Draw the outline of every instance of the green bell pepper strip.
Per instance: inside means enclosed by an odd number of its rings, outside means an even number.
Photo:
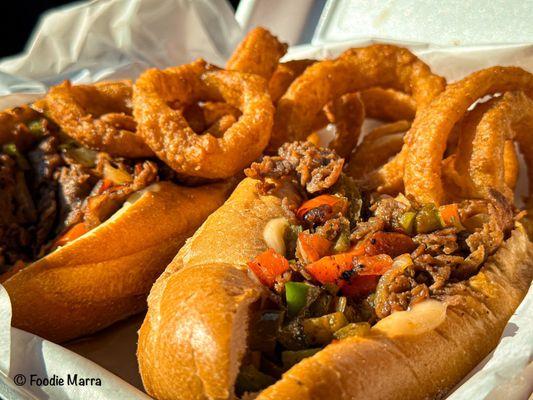
[[[43,121],[40,119],[36,120],[34,120],[29,122],[27,125],[28,129],[32,135],[36,137],[36,138],[40,138],[44,136],[44,130]]]
[[[286,282],[285,285],[285,294],[289,317],[292,317],[298,314],[299,311],[306,306],[307,302],[307,297],[310,286],[304,283],[298,282]]]
[[[341,339],[352,336],[364,336],[370,332],[370,324],[366,322],[361,322],[357,323],[351,323],[347,325],[336,331],[333,335],[335,339]]]
[[[416,233],[428,233],[442,228],[438,213],[438,209],[432,204],[425,204],[422,208],[417,214],[415,220]]]
[[[28,170],[30,167],[29,163],[25,157],[20,153],[17,147],[14,143],[9,143],[2,146],[2,152],[14,158],[20,168],[24,170]]]
[[[413,232],[415,223],[416,213],[417,212],[412,211],[408,211],[401,215],[398,222],[399,222],[400,227],[408,234],[414,233]]]
[[[343,312],[336,312],[319,317],[306,319],[302,321],[303,331],[309,343],[317,345],[324,345],[330,342],[333,338],[333,333],[348,324],[348,322]]]
[[[294,351],[282,351],[282,361],[284,369],[288,370],[294,365],[295,365],[304,359],[314,355],[322,348],[312,348],[310,349]]]

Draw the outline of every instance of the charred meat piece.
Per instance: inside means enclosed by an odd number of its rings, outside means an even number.
[[[261,162],[253,163],[250,168],[245,171],[247,176],[262,181],[263,192],[268,192],[273,186],[276,187],[276,181],[289,177],[296,181],[310,193],[314,193],[322,191],[332,187],[339,179],[345,161],[337,155],[330,149],[318,147],[309,142],[294,142],[284,144],[278,151],[278,156],[265,156]]]

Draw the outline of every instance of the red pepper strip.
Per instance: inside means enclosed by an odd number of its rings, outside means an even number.
[[[54,244],[53,248],[58,248],[56,247],[62,246],[76,239],[89,231],[83,222],[80,223],[76,224],[69,229],[66,233],[56,240]]]
[[[104,178],[102,184],[99,189],[98,192],[98,194],[100,194],[104,192],[112,186],[113,186],[113,182],[110,180],[106,178]]]
[[[366,250],[367,240],[363,240],[354,245],[348,252],[348,253],[353,255],[356,256],[362,256],[366,254]]]
[[[346,206],[346,202],[342,199],[336,196],[330,195],[320,195],[309,200],[303,203],[297,211],[297,218],[302,219],[306,213],[312,209],[325,205],[332,207],[332,213],[342,212]]]
[[[305,268],[316,280],[323,284],[330,283],[335,283],[340,287],[347,281],[342,279],[343,272],[349,271],[353,270],[356,265],[360,267],[357,272],[357,275],[381,275],[387,271],[392,265],[393,260],[390,256],[382,254],[375,256],[359,256],[349,253],[343,253],[321,258],[322,259],[307,265]]]
[[[382,254],[386,254],[393,258],[405,253],[409,253],[416,249],[416,245],[413,241],[410,236],[402,233],[377,231],[368,239],[364,240],[364,254],[371,256]]]
[[[269,249],[264,252],[256,256],[254,260],[248,262],[248,266],[265,286],[272,287],[275,282],[276,277],[287,271],[289,268],[289,264],[287,259],[277,253],[273,249]]]
[[[300,255],[305,262],[308,263],[316,261],[328,254],[330,251],[332,243],[328,240],[319,235],[303,232],[298,235],[297,249]]]
[[[368,294],[374,291],[378,283],[379,277],[391,268],[393,261],[390,256],[383,254],[372,256],[358,256],[348,253],[344,253],[323,258],[306,266],[305,269],[318,281],[323,284],[330,283],[334,283],[341,288],[342,292],[347,296],[360,297]],[[357,273],[350,277],[344,278],[342,273],[353,270],[357,264],[360,268]]]
[[[352,261],[356,257],[352,254],[348,253],[342,253],[335,255],[324,257],[316,261],[305,266],[306,271],[310,273],[316,280],[323,284],[330,283],[336,283],[342,274],[344,272],[353,269]]]
[[[374,256],[363,256],[357,257],[352,264],[359,266],[358,273],[359,276],[366,275],[382,275],[390,269],[394,260],[389,256],[385,254],[381,254]]]
[[[393,261],[391,257],[385,254],[381,254],[374,256],[368,256],[358,257],[356,262],[363,268],[357,274],[349,278],[349,280],[340,286],[343,294],[349,297],[365,297],[369,294],[375,291],[380,277],[392,267]]]
[[[409,253],[416,249],[416,245],[408,235],[402,233],[378,231],[365,240],[359,242],[353,246],[349,253],[355,255],[360,256],[364,255],[371,256],[382,254],[386,254],[393,257],[406,253]]]
[[[346,284],[341,287],[341,291],[345,297],[359,298],[366,297],[371,293],[375,291],[379,281],[380,275],[359,275],[352,278],[349,283]]]

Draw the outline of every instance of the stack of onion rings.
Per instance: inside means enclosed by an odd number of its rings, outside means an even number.
[[[152,156],[153,152],[136,133],[136,124],[131,114],[131,101],[132,87],[130,81],[105,82],[92,85],[73,85],[66,81],[59,85],[51,88],[46,97],[46,109],[50,116],[61,128],[68,135],[88,147],[97,150],[103,150],[115,156],[122,156],[131,158]]]
[[[455,186],[461,189],[459,196],[473,198],[489,198],[489,190],[498,190],[512,200],[518,173],[518,163],[513,141],[515,137],[515,123],[524,120],[532,103],[528,98],[521,93],[508,92],[502,97],[494,98],[487,102],[477,105],[459,124],[461,133],[458,140],[458,146],[452,157],[454,161],[449,163],[457,172],[450,174],[450,167],[446,168],[443,173],[449,175]]]
[[[418,107],[425,106],[438,94],[442,91],[445,85],[444,79],[430,72],[430,68],[406,49],[388,45],[374,45],[368,47],[350,50],[337,59],[318,62],[310,66],[294,81],[278,103],[270,148],[275,149],[285,142],[293,140],[303,140],[310,132],[312,122],[321,109],[332,100],[346,93],[355,92],[377,86],[399,90],[412,96]]]
[[[424,109],[417,115],[406,139],[407,147],[404,180],[406,192],[414,196],[419,202],[440,204],[447,202],[442,183],[442,162],[449,136],[454,126],[465,114],[470,106],[479,99],[488,95],[510,91],[523,91],[529,95],[533,94],[533,75],[517,67],[492,67],[472,74],[462,80],[448,86],[444,92],[434,100],[430,107]],[[529,140],[522,135],[521,150],[527,160],[531,155],[529,148]],[[501,169],[495,177],[499,183],[503,181],[504,174]],[[497,151],[503,157],[503,141],[499,141],[502,145]]]
[[[269,141],[273,118],[273,108],[267,89],[266,81],[260,76],[240,72],[218,70],[210,71],[202,60],[193,63],[163,70],[153,69],[145,71],[136,82],[133,95],[134,115],[138,123],[138,132],[157,155],[177,172],[189,176],[211,179],[215,179],[231,177],[247,166],[260,155]],[[242,114],[237,121],[223,133],[222,137],[216,137],[210,133],[200,134],[194,131],[185,118],[181,109],[173,109],[168,104],[179,104],[183,107],[203,101],[225,102],[238,109]]]
[[[322,128],[330,122],[336,125],[337,137],[330,145],[348,159],[350,151],[356,143],[360,134],[363,117],[375,118],[385,121],[412,120],[416,111],[416,101],[409,95],[397,90],[373,87],[358,92],[358,104],[363,103],[364,115],[360,106],[356,107],[356,99],[352,98],[350,108],[346,103],[347,97],[339,101],[343,96],[356,96],[354,92],[344,94],[329,100],[311,121],[311,125],[305,129],[311,132]],[[280,64],[269,83],[270,92],[275,105],[281,97],[290,96],[286,93],[296,79],[305,79],[299,77],[311,67],[316,68],[317,60],[296,60]],[[434,76],[433,80],[436,87],[432,96],[442,90],[444,86],[444,79]],[[347,113],[342,111],[338,106],[344,103],[346,109],[354,108],[353,115],[358,108],[357,115],[347,120]],[[377,181],[374,186],[379,186],[382,181],[388,180],[393,175],[389,173],[382,178],[381,174],[373,174]],[[345,52],[339,59],[345,58],[349,60],[353,57],[363,57],[354,50]],[[394,189],[399,189],[398,184],[401,180],[402,174],[395,171]],[[406,50],[397,48],[393,46],[384,46],[388,50],[392,49],[406,53],[415,60],[414,56]],[[390,170],[403,169],[401,162],[395,161]],[[417,65],[422,65],[424,73],[418,73],[422,76],[429,68],[419,60]],[[379,51],[379,45],[373,51]],[[333,107],[333,103],[337,103],[337,107]],[[344,128],[350,126],[349,131]],[[320,82],[314,82],[318,84],[320,89]],[[340,114],[335,116],[335,111]],[[331,62],[325,61],[326,65]],[[350,138],[348,140],[340,138]]]

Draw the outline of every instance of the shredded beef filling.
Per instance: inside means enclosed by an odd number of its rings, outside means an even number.
[[[490,200],[470,200],[457,204],[460,216],[466,227],[460,230],[456,227],[437,227],[429,232],[409,233],[416,248],[411,254],[412,265],[397,271],[391,270],[382,276],[376,292],[371,299],[377,318],[383,318],[396,310],[404,310],[419,301],[443,292],[446,286],[467,279],[478,272],[479,268],[489,255],[495,252],[511,231],[517,212],[501,193],[492,190]],[[345,178],[342,172],[343,160],[329,149],[320,148],[308,142],[296,142],[283,145],[276,156],[266,156],[259,162],[253,164],[246,172],[247,176],[258,180],[259,190],[265,194],[275,194],[284,182],[290,181],[301,192],[303,200],[325,193],[335,193],[340,181]],[[299,224],[301,228],[330,241],[337,246],[341,233],[346,234],[348,226],[348,237],[352,247],[380,232],[402,232],[401,218],[409,211],[415,213],[425,207],[411,198],[403,196],[401,199],[367,193],[362,195],[371,199],[363,210],[359,210],[355,219],[348,215],[336,214],[328,204],[322,204],[306,212],[298,222],[296,214],[299,205],[284,197],[282,203],[289,222]],[[305,259],[296,251],[296,262],[291,265],[291,273],[278,278],[275,290],[283,296],[283,284],[288,280],[306,280],[316,284],[305,270]],[[345,273],[350,279],[359,273],[354,265],[354,269]],[[360,214],[365,215],[365,219],[360,219]],[[295,244],[287,248],[296,248]]]
[[[4,271],[19,262],[27,263],[42,257],[54,249],[55,241],[75,225],[81,223],[89,230],[101,224],[120,208],[130,195],[160,180],[174,179],[176,174],[158,160],[128,160],[85,149],[61,133],[57,127],[37,113],[41,130],[36,135],[27,128],[25,121],[15,124],[16,132],[13,136],[21,146],[12,143],[0,149],[0,271]],[[106,174],[105,168],[119,171],[120,176],[128,178],[123,182],[111,181]]]
[[[330,149],[317,147],[309,142],[295,142],[284,144],[278,151],[279,156],[264,156],[261,162],[253,163],[250,168],[245,171],[247,176],[261,181],[260,189],[263,193],[267,193],[282,178],[290,178],[294,180],[309,193],[315,193],[332,187],[337,181],[342,171],[344,160],[340,158]]]
[[[499,192],[492,192],[488,200],[472,200],[443,205],[419,204],[414,198],[401,194],[394,197],[368,192],[360,193],[356,182],[342,173],[343,160],[330,150],[316,147],[310,143],[298,142],[284,145],[275,156],[267,156],[246,171],[247,176],[256,179],[260,193],[278,196],[286,216],[283,238],[279,237],[280,220],[275,221],[272,232],[265,226],[265,242],[271,247],[248,262],[250,273],[269,289],[255,315],[251,319],[249,351],[244,357],[236,387],[237,394],[249,391],[251,382],[267,386],[295,363],[313,354],[332,341],[351,336],[366,335],[374,323],[396,311],[403,311],[431,297],[438,298],[452,288],[456,290],[465,285],[464,281],[476,274],[487,258],[496,251],[512,230],[515,220],[521,216]],[[281,247],[272,237],[284,241]],[[287,185],[296,190],[285,190]]]

